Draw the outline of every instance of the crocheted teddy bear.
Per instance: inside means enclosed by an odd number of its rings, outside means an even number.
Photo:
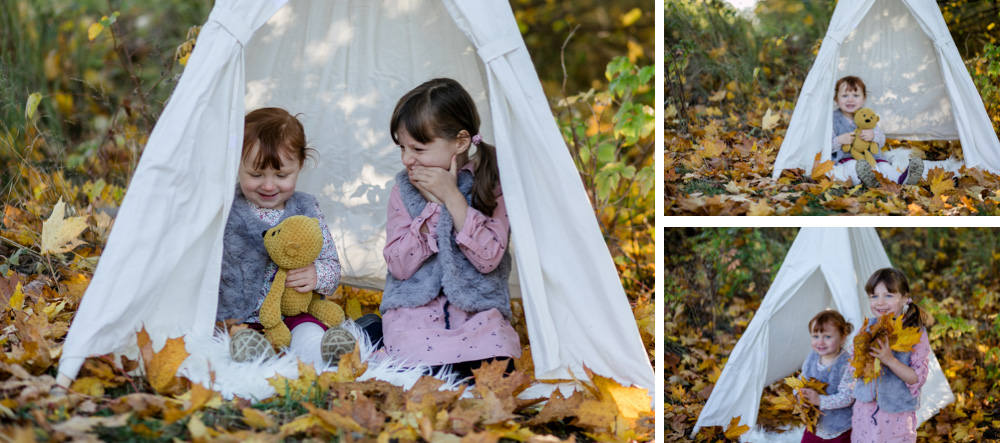
[[[861,139],[860,135],[862,130],[869,129],[874,129],[879,121],[879,117],[870,108],[862,108],[854,113],[854,120],[857,127],[854,140],[851,145],[843,145],[842,149],[858,161],[865,160],[875,169],[876,163],[874,156],[878,154],[880,150],[878,144],[874,141],[866,141]]]
[[[264,245],[270,257],[279,267],[274,279],[259,312],[259,320],[264,329],[265,335],[276,350],[290,345],[291,333],[282,320],[282,316],[291,316],[307,312],[328,326],[339,325],[345,318],[343,309],[333,302],[321,299],[320,295],[312,291],[301,293],[295,289],[285,287],[287,270],[300,268],[312,264],[319,256],[323,243],[323,235],[317,219],[297,215],[289,217],[264,233]]]

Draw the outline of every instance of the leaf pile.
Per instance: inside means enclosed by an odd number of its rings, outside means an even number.
[[[864,319],[865,328],[854,337],[854,355],[851,364],[855,369],[853,377],[861,379],[866,383],[870,383],[881,376],[881,361],[870,355],[873,345],[887,340],[892,351],[903,352],[909,352],[920,340],[921,335],[919,327],[903,327],[903,316],[893,316],[890,312],[879,317],[874,324],[868,326],[868,318]]]
[[[686,228],[664,229],[663,285],[664,291],[664,442],[729,442],[723,426],[702,428],[695,436],[690,434],[737,342],[750,323],[799,228]],[[1000,247],[1000,228],[877,228],[877,232],[893,265],[907,274],[916,302],[936,320],[926,333],[957,400],[917,428],[918,442],[950,442],[995,441],[1000,438]],[[782,380],[763,389],[757,423],[767,432],[778,432],[803,421],[789,410],[777,411],[771,399],[782,397],[790,400],[792,388]]]

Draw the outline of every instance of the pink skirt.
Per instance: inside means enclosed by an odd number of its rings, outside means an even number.
[[[440,365],[479,360],[495,357],[521,357],[521,348],[519,338],[515,330],[497,309],[473,313],[466,312],[447,302],[447,298],[441,295],[422,307],[387,310],[383,316],[384,343],[388,354],[414,364]]]

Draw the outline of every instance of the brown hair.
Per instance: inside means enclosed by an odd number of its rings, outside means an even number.
[[[867,93],[866,86],[864,82],[861,78],[854,76],[845,76],[837,81],[835,85],[834,98],[836,102],[836,94],[840,91],[841,85],[846,84],[849,90],[860,91],[864,97],[867,97]]]
[[[397,131],[402,127],[417,142],[426,144],[437,138],[452,140],[458,139],[462,130],[466,131],[469,137],[479,134],[480,119],[473,99],[460,83],[450,78],[437,78],[425,82],[404,95],[397,104],[393,112],[390,123],[390,133],[394,143],[398,144]],[[494,190],[499,181],[495,147],[481,140],[477,145],[476,162],[472,195],[472,206],[479,211],[488,216],[492,215],[497,205]]]
[[[283,153],[288,157],[298,160],[300,168],[312,150],[306,147],[306,141],[304,129],[300,121],[284,109],[273,107],[267,107],[254,110],[245,116],[243,144],[241,157],[245,162],[254,145],[258,145],[258,151],[251,165],[256,169],[261,169],[267,167],[279,170],[282,166],[281,154]]]
[[[825,310],[816,315],[809,323],[809,332],[821,332],[824,326],[830,325],[839,332],[845,339],[853,330],[853,325],[845,321],[844,317],[837,310]]]
[[[933,325],[933,318],[918,305],[910,293],[909,285],[906,276],[902,271],[894,268],[883,268],[874,272],[865,285],[865,291],[870,296],[874,293],[875,287],[883,283],[889,292],[899,294],[904,297],[910,297],[911,301],[904,310],[903,317],[903,325],[906,327],[927,327]]]

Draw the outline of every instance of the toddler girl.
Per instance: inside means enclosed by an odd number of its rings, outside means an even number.
[[[842,147],[853,143],[857,126],[854,121],[854,113],[865,106],[867,90],[863,80],[855,76],[847,76],[838,80],[835,85],[835,101],[838,107],[833,114],[833,131],[835,135],[833,140],[832,161],[836,164],[844,163],[854,183],[863,183],[869,187],[878,187],[879,183],[870,164],[866,161],[855,161]],[[880,153],[875,155],[877,170],[885,177],[900,184],[910,185],[915,184],[921,179],[923,171],[923,161],[919,158],[911,155],[907,169],[901,172],[894,167]],[[862,140],[876,142],[880,149],[885,145],[885,134],[881,127],[877,125],[874,129],[864,129],[859,136]]]
[[[816,379],[827,384],[826,391],[827,395],[836,395],[845,368],[849,368],[849,353],[843,350],[842,345],[853,329],[852,325],[846,321],[838,311],[826,310],[816,315],[809,323],[809,331],[811,335],[811,350],[802,366],[802,377]],[[848,405],[835,409],[823,410],[816,426],[816,433],[805,431],[801,442],[851,442],[851,409]],[[808,398],[815,398],[817,392],[805,387],[801,393]]]
[[[518,335],[509,323],[511,312],[507,282],[512,267],[508,249],[509,223],[499,182],[495,148],[482,140],[478,112],[469,93],[455,80],[442,78],[428,81],[403,96],[395,107],[390,124],[391,137],[400,148],[404,170],[398,173],[389,201],[386,244],[384,254],[389,270],[380,310],[383,314],[383,340],[388,353],[409,362],[430,365],[450,365],[463,377],[472,376],[471,371],[486,360],[508,359],[508,369],[521,352]],[[469,159],[469,149],[474,144],[477,150],[474,160]]]
[[[854,349],[854,353],[865,352],[881,361],[882,367],[881,377],[869,383],[853,377],[853,367],[846,368],[836,395],[814,397],[809,400],[820,404],[821,409],[843,407],[854,401],[852,423],[852,442],[915,442],[917,425],[916,411],[919,407],[920,390],[927,379],[930,349],[926,326],[930,325],[932,320],[912,299],[905,274],[895,268],[884,268],[875,272],[868,281],[865,288],[869,298],[871,310],[878,316],[884,315],[903,316],[903,327],[918,327],[921,333],[920,340],[909,352],[891,351],[887,339],[872,344],[870,349]],[[878,318],[871,318],[865,327],[870,327]]]
[[[333,240],[315,198],[311,195],[295,191],[297,180],[308,152],[303,126],[296,118],[281,108],[261,108],[246,115],[241,163],[238,174],[238,186],[225,229],[222,270],[216,319],[219,328],[227,328],[237,323],[246,323],[250,328],[238,331],[231,339],[231,354],[235,361],[252,360],[261,355],[273,355],[274,351],[260,331],[259,310],[277,271],[277,265],[271,261],[264,247],[262,233],[290,216],[303,215],[318,219],[324,238],[320,255],[313,265],[287,271],[286,285],[300,292],[315,291],[324,295],[332,294],[339,284],[341,269]],[[300,314],[282,319],[291,332],[290,351],[305,362],[315,364],[338,362],[341,354],[352,351],[354,340],[350,333],[340,328],[329,328],[311,315]]]

